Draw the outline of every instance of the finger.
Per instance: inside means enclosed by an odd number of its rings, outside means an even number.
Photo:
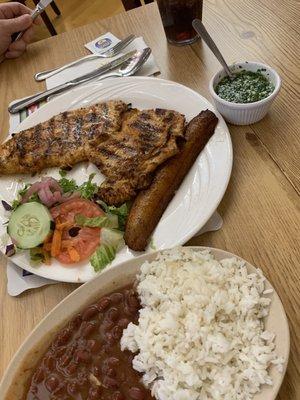
[[[41,25],[43,21],[42,20],[42,19],[39,15],[36,19],[35,17],[34,24],[39,25]]]
[[[5,57],[9,59],[11,59],[19,57],[23,52],[17,51],[8,51],[7,53],[6,51]]]
[[[11,34],[16,32],[23,31],[30,27],[32,24],[32,18],[27,14],[14,18],[10,19],[2,20],[1,23],[4,29],[7,32]]]
[[[32,39],[34,35],[34,29],[35,28],[31,27],[27,29],[24,33],[21,39],[23,41],[27,44],[31,43]]]
[[[27,44],[27,43],[22,40],[18,40],[18,41],[11,43],[8,49],[9,52],[17,51],[20,52],[24,52],[26,48]]]
[[[33,9],[29,9],[31,8],[25,6],[24,4],[16,2],[12,2],[8,3],[0,4],[0,9],[4,15],[6,19],[10,19],[24,14],[31,14]]]

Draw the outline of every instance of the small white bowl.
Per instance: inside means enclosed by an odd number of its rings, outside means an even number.
[[[259,121],[265,116],[278,93],[281,86],[281,79],[277,72],[269,66],[262,63],[254,62],[241,62],[229,66],[230,70],[234,73],[244,70],[255,72],[259,69],[262,69],[261,73],[274,85],[274,91],[268,96],[262,100],[251,103],[236,103],[227,101],[221,98],[215,91],[216,86],[225,75],[226,77],[225,69],[221,70],[214,75],[210,81],[209,85],[209,89],[215,103],[217,109],[224,118],[230,123],[236,125],[245,125],[252,124]]]

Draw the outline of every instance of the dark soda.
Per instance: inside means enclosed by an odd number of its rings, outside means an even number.
[[[192,22],[195,18],[202,19],[202,14],[203,0],[157,0],[158,5],[166,35],[167,38],[170,43],[179,45],[190,44],[197,40],[197,34],[192,26]]]

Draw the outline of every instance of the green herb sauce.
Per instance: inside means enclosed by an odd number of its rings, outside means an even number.
[[[222,79],[218,84],[215,89],[216,93],[223,99],[230,102],[237,103],[252,103],[263,99],[270,95],[274,90],[274,85],[258,70],[257,72],[247,71],[244,70],[234,74],[234,78],[232,80],[227,76]]]

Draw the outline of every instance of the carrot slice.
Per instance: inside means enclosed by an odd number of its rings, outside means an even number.
[[[55,229],[59,230],[63,230],[68,229],[74,226],[74,224],[72,222],[68,221],[61,223],[57,223]]]
[[[79,254],[74,247],[70,247],[66,250],[68,250],[68,253],[70,257],[73,262],[79,262],[80,260],[80,256]]]
[[[48,243],[52,241],[53,233],[54,232],[50,232],[45,239],[43,243],[46,244],[44,243]]]
[[[45,243],[43,244],[43,248],[44,252],[50,252],[52,247],[52,243],[50,241],[49,243]]]
[[[51,248],[51,256],[53,257],[57,257],[59,254],[61,249],[62,235],[62,230],[55,229],[53,236],[53,238]]]

